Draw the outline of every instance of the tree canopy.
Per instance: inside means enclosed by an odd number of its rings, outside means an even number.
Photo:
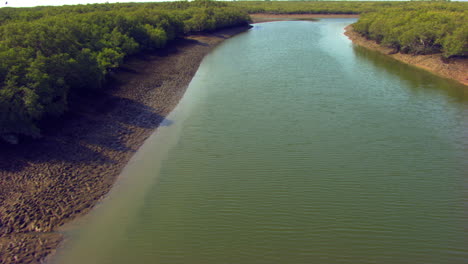
[[[126,57],[139,52],[163,48],[172,40],[192,32],[209,31],[231,26],[244,25],[250,21],[248,13],[271,13],[360,14],[360,19],[354,26],[355,30],[368,38],[405,53],[424,54],[442,52],[447,57],[468,55],[468,3],[457,2],[352,2],[292,1],[216,2],[208,0],[197,0],[188,2],[96,4],[54,7],[14,8],[0,8],[0,134],[18,134],[36,137],[40,135],[39,121],[47,117],[60,116],[68,110],[70,94],[91,89],[101,89],[111,71],[120,66]]]
[[[126,57],[141,51],[158,49],[166,46],[168,42],[191,32],[210,31],[225,27],[247,24],[250,18],[247,13],[235,7],[231,7],[224,3],[203,0],[192,2],[155,3],[147,4],[102,4],[54,7],[20,8],[0,8],[0,134],[18,134],[36,137],[40,135],[39,121],[47,117],[61,116],[68,108],[70,93],[90,89],[101,89],[110,71],[120,66]]]
[[[354,29],[369,39],[375,40],[382,45],[385,45],[403,53],[421,54],[442,53],[445,57],[460,56],[468,56],[468,4],[464,3],[418,3],[416,4],[404,5],[383,9],[368,13],[362,14],[358,22],[354,24]]]

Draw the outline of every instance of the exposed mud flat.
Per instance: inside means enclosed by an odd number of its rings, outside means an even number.
[[[352,25],[345,28],[345,35],[354,43],[361,46],[374,50],[392,57],[393,58],[403,62],[429,71],[442,77],[452,79],[468,86],[468,59],[464,58],[452,58],[447,60],[443,60],[442,54],[418,55],[405,54],[399,53],[395,53],[393,49],[381,46],[375,41],[367,39],[358,33],[354,31]]]
[[[114,75],[114,79],[106,90],[81,96],[75,99],[70,111],[58,125],[49,126],[40,140],[25,140],[19,145],[0,144],[0,263],[39,263],[48,255],[56,249],[62,239],[61,234],[56,232],[57,228],[69,221],[88,212],[111,188],[117,177],[130,158],[178,103],[199,66],[204,56],[225,39],[247,30],[248,26],[222,30],[211,34],[194,35],[175,42],[167,48],[154,54],[144,54],[131,58]]]

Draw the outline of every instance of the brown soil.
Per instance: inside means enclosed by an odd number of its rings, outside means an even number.
[[[358,18],[359,16],[360,15],[350,14],[272,14],[262,13],[258,13],[256,14],[250,14],[251,19],[252,17],[253,23],[271,22],[276,21],[301,20],[312,20],[322,18]]]
[[[70,220],[86,213],[108,192],[122,169],[148,136],[155,130],[167,114],[174,108],[181,98],[204,56],[223,40],[248,29],[248,27],[225,29],[212,34],[194,35],[182,40],[177,41],[170,47],[157,54],[146,54],[132,58],[119,70],[114,75],[114,79],[105,91],[79,96],[75,98],[69,114],[57,125],[49,126],[40,140],[25,140],[19,145],[13,146],[0,142],[0,263],[39,263],[56,248],[62,239],[61,235],[56,232],[57,228]]]
[[[408,64],[413,65],[426,70],[443,77],[455,80],[465,85],[468,85],[468,58],[452,58],[448,60],[444,60],[441,54],[420,55],[416,55],[397,53],[391,48],[384,47],[372,40],[367,39],[353,30],[352,25],[345,28],[345,35],[356,44],[382,53],[392,57],[393,58]]]

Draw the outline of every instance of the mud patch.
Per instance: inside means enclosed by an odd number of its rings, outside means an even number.
[[[104,91],[78,95],[73,100],[71,111],[58,122],[48,125],[41,140],[24,140],[18,146],[0,142],[0,263],[39,263],[56,248],[62,238],[60,234],[55,232],[57,228],[70,220],[86,213],[109,191],[118,175],[131,157],[178,103],[199,66],[204,56],[225,39],[246,30],[250,27],[241,27],[222,30],[211,34],[193,35],[185,39],[178,40],[165,50],[150,54],[141,54],[130,59],[117,71],[113,73],[113,80]]]
[[[378,44],[374,40],[369,40],[354,31],[352,25],[345,28],[345,35],[356,44],[387,55],[395,59],[408,64],[413,65],[431,72],[442,77],[452,79],[468,86],[468,58],[459,58],[443,59],[442,54],[418,55],[405,54],[399,53],[395,53],[393,49],[384,47]]]

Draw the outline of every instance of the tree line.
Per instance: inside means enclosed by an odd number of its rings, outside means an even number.
[[[392,48],[399,52],[417,54],[423,54],[442,53],[445,58],[456,56],[468,56],[468,3],[416,3],[418,4],[405,5],[383,9],[368,13],[362,14],[358,22],[353,25],[353,29],[369,39],[375,40],[382,45]]]
[[[192,2],[184,2],[141,4],[112,4],[27,8],[0,8],[0,135],[10,134],[36,137],[40,136],[41,131],[38,123],[45,118],[63,115],[68,110],[70,94],[93,89],[102,89],[110,71],[122,64],[125,58],[136,53],[165,47],[169,41],[193,32],[210,31],[226,27],[244,25],[250,21],[248,14],[239,8],[230,6],[224,3],[203,0]]]
[[[230,3],[233,6],[241,7],[249,13],[286,14],[359,14],[361,13],[375,11],[382,8],[390,7],[400,5],[402,2],[380,1],[371,2],[363,1],[239,1]]]
[[[468,55],[468,2],[386,2],[268,1],[218,2],[207,0],[196,0],[192,2],[183,1],[160,3],[139,3],[95,4],[53,7],[15,8],[0,8],[0,135],[11,134],[40,137],[39,122],[45,118],[60,116],[67,111],[71,94],[83,91],[102,88],[111,71],[121,65],[125,58],[135,53],[164,47],[172,40],[193,32],[210,31],[225,27],[247,24],[250,20],[248,13],[295,14],[360,14],[360,18],[353,28],[366,37],[405,53],[424,54],[442,52],[447,57]]]
[[[230,5],[244,8],[249,13],[282,14],[361,14],[358,22],[354,24],[354,29],[361,34],[369,39],[375,40],[382,45],[394,48],[397,52],[419,54],[443,53],[446,58],[457,56],[467,57],[468,53],[468,3],[443,1],[414,1],[402,2],[378,1],[372,2],[356,1],[247,1],[230,3]]]

